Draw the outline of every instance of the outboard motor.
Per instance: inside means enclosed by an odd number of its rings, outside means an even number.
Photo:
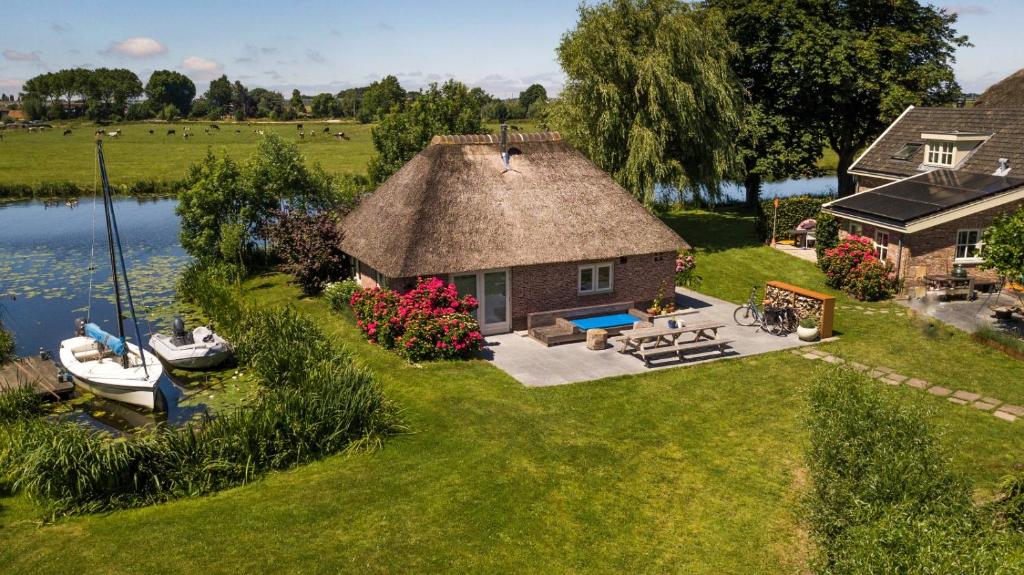
[[[87,322],[86,318],[77,318],[74,320],[75,328],[75,335],[80,337],[85,335],[85,326]]]
[[[192,334],[186,331],[184,322],[180,316],[175,316],[172,326],[172,330],[173,334],[172,339],[172,343],[177,346],[190,345],[194,343]]]

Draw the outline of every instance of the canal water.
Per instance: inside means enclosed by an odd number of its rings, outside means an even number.
[[[77,202],[46,202],[39,200],[0,203],[0,314],[4,325],[14,333],[18,355],[33,355],[42,350],[56,354],[60,341],[74,334],[74,318],[87,317],[111,333],[116,332],[114,301],[102,203],[94,204],[92,197]],[[150,333],[166,328],[174,313],[174,285],[181,268],[189,259],[178,241],[178,220],[174,212],[177,200],[119,198],[114,202],[133,294],[135,301],[143,340],[148,340]],[[116,428],[133,427],[152,421],[152,417],[99,398],[82,403],[80,412],[99,414]],[[176,404],[182,392],[165,377],[160,386],[170,404]],[[191,406],[184,410],[170,409],[166,419],[170,421],[191,417],[195,409]],[[136,340],[129,320],[125,326],[131,340]]]

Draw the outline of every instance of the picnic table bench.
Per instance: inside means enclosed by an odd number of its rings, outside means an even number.
[[[671,355],[677,355],[681,360],[684,354],[706,351],[716,349],[724,354],[725,347],[732,343],[732,340],[718,339],[716,332],[726,324],[709,322],[673,328],[663,327],[638,328],[621,332],[619,353],[631,353],[642,359],[646,366],[650,367],[650,359]],[[693,339],[684,338],[689,334],[693,334]]]

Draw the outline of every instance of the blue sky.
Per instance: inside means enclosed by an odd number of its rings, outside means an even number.
[[[178,0],[171,2],[4,0],[3,25],[0,35],[0,92],[16,92],[22,81],[44,71],[72,67],[128,67],[145,81],[154,69],[176,69],[194,78],[201,93],[210,79],[223,73],[248,85],[290,91],[294,86],[309,94],[365,84],[386,74],[397,75],[404,87],[413,88],[453,77],[502,97],[514,96],[531,83],[540,83],[556,94],[564,81],[554,52],[562,34],[575,24],[577,0],[514,0],[501,2],[456,0],[398,1],[255,0],[244,2]],[[1024,2],[1013,0],[985,0],[972,2],[938,2],[962,15],[959,30],[969,35],[976,47],[960,49],[956,68],[959,79],[967,91],[979,91],[1024,65],[1024,49],[1019,48],[1019,23],[1024,21]]]

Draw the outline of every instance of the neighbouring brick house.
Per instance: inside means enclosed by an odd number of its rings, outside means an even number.
[[[980,269],[983,232],[996,216],[1024,207],[1024,109],[968,108],[920,108],[910,107],[858,158],[850,169],[857,182],[856,194],[827,203],[823,209],[837,217],[840,223],[840,235],[855,234],[869,237],[874,241],[877,254],[891,262],[904,285],[911,293],[924,284],[924,275],[948,275],[955,265],[962,265],[978,282],[993,282],[997,279],[992,272]]]
[[[477,316],[485,334],[525,329],[529,313],[629,301],[645,306],[663,290],[669,297],[673,294],[675,254],[688,244],[642,206],[612,178],[561,139],[558,133],[506,134],[500,135],[439,136],[341,221],[343,250],[356,260],[356,278],[364,288],[382,285],[402,292],[412,287],[418,277],[438,276],[455,284],[460,293],[471,293],[481,301]]]

